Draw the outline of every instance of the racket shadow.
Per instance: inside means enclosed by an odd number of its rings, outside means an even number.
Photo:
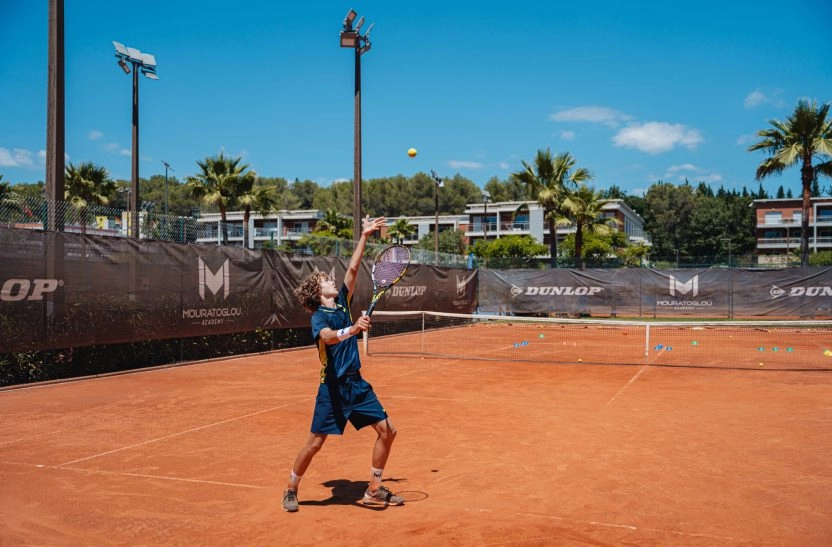
[[[367,488],[367,481],[354,481],[346,479],[336,479],[322,483],[323,486],[331,488],[332,492],[329,498],[321,500],[307,500],[299,501],[299,505],[314,506],[347,505],[357,506],[375,511],[386,510],[385,506],[366,505],[362,502],[364,494]],[[407,479],[388,478],[383,480],[383,482],[403,482]]]

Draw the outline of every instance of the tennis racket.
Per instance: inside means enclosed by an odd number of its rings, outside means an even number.
[[[367,317],[371,315],[377,303],[383,294],[393,285],[402,279],[408,267],[411,256],[410,251],[407,247],[400,245],[391,245],[382,250],[376,258],[372,268],[373,294],[371,302],[366,313]]]

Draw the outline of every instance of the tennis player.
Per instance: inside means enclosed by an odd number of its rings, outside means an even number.
[[[361,366],[356,335],[369,329],[370,318],[362,314],[353,324],[350,306],[360,264],[368,236],[385,225],[386,219],[382,217],[372,220],[367,217],[363,222],[362,233],[350,260],[345,276],[343,286],[339,289],[332,278],[321,272],[313,272],[305,278],[295,292],[302,304],[312,313],[311,324],[313,336],[318,347],[321,364],[321,377],[309,437],[297,456],[283,498],[283,509],[289,512],[298,511],[297,491],[300,480],[330,434],[342,435],[348,421],[357,430],[371,425],[378,435],[373,448],[370,482],[363,498],[364,503],[370,505],[402,505],[404,500],[382,485],[382,476],[396,432],[372,387],[360,374]]]

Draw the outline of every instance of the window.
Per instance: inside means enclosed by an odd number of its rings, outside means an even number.
[[[782,213],[778,211],[774,212],[765,212],[765,224],[778,224],[782,223]]]

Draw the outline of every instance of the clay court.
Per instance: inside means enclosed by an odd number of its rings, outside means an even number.
[[[832,541],[832,374],[828,371],[742,370],[632,365],[457,360],[437,357],[364,355],[363,375],[373,384],[399,432],[385,472],[385,484],[408,500],[403,507],[371,508],[358,503],[367,482],[374,433],[369,429],[329,438],[300,484],[300,512],[284,513],[280,498],[294,457],[307,436],[319,374],[315,349],[304,349],[0,391],[0,537],[9,545],[360,545],[376,542],[395,545],[829,545]],[[603,355],[617,351],[608,344]]]

